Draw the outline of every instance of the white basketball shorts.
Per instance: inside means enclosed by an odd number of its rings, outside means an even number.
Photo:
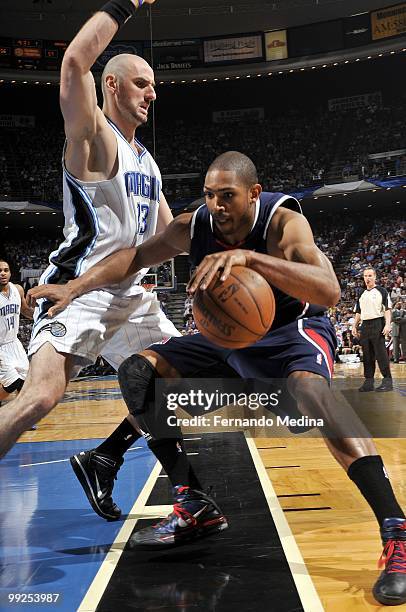
[[[29,364],[26,353],[19,339],[13,340],[15,341],[0,345],[0,384],[7,388],[19,378],[25,380],[27,375]]]
[[[162,311],[155,293],[145,291],[141,286],[139,294],[128,297],[120,297],[103,290],[93,291],[73,300],[64,311],[52,318],[44,317],[40,318],[41,306],[37,307],[34,314],[34,324],[28,352],[30,357],[45,343],[51,343],[58,352],[74,355],[78,357],[74,375],[87,365],[94,363],[100,354],[117,370],[122,361],[133,354],[139,352],[154,343],[165,342],[172,337],[181,335]]]

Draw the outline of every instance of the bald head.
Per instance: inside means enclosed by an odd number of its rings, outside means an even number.
[[[229,151],[222,154],[215,159],[210,166],[207,173],[214,171],[223,171],[234,172],[241,183],[248,187],[258,183],[258,177],[256,167],[250,158],[240,152],[234,151]]]
[[[112,75],[116,77],[118,81],[130,75],[137,76],[143,71],[147,70],[148,72],[152,72],[152,69],[148,63],[142,58],[136,55],[124,53],[113,56],[107,63],[104,68],[101,79],[102,92],[105,100],[106,98],[106,79],[108,75]]]

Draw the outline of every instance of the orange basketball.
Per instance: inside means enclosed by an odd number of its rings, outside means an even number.
[[[193,314],[198,329],[209,341],[226,348],[236,349],[249,346],[263,337],[271,326],[275,315],[275,301],[272,289],[266,280],[258,272],[243,266],[233,266],[229,276],[224,282],[220,281],[220,273],[213,279],[206,290],[197,289],[193,302]]]

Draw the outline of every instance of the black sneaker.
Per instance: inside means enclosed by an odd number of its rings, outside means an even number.
[[[205,493],[186,486],[178,486],[173,489],[175,501],[173,512],[160,522],[150,527],[142,529],[134,534],[131,539],[131,545],[158,546],[170,546],[210,535],[228,528],[228,521],[214,500]]]
[[[377,581],[373,589],[373,595],[378,602],[384,605],[398,605],[406,603],[406,519],[402,518],[387,518],[384,521],[381,533],[384,549],[381,557],[379,561],[379,566],[385,565],[385,568]]]
[[[357,390],[360,392],[369,392],[374,391],[374,381],[369,379],[366,379],[362,386]]]
[[[393,389],[393,383],[392,378],[383,378],[382,383],[374,390],[377,392],[381,392],[392,391]]]
[[[99,453],[94,450],[80,452],[78,455],[74,455],[69,459],[73,469],[92,507],[97,514],[108,521],[118,520],[121,515],[121,510],[113,501],[111,496],[117,473],[123,463],[123,459],[118,460],[106,455]]]

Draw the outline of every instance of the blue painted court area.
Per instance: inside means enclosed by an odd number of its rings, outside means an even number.
[[[114,492],[114,499],[123,511],[123,517],[118,522],[108,523],[93,512],[72,470],[68,459],[70,455],[97,445],[98,440],[83,440],[17,444],[0,464],[0,610],[56,610],[60,612],[72,612],[77,609],[121,527],[146,481],[155,463],[155,459],[141,438],[126,455],[126,460],[120,471]],[[59,594],[58,601],[40,603],[46,594]],[[11,603],[13,594],[23,596],[24,602]],[[28,594],[33,595],[35,603],[27,603]]]

